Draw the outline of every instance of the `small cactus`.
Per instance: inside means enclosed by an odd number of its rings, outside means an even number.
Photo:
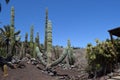
[[[3,76],[6,77],[8,76],[8,68],[6,64],[3,66],[3,72],[4,70]]]

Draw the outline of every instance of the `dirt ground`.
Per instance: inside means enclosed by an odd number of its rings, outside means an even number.
[[[76,61],[75,65],[76,65],[78,66],[71,69],[67,69],[60,66],[58,66],[54,67],[54,69],[57,73],[57,75],[52,76],[54,75],[47,73],[49,72],[44,71],[45,68],[41,65],[39,63],[39,67],[42,69],[38,69],[37,66],[30,64],[32,63],[26,64],[28,63],[24,64],[27,66],[23,68],[18,68],[14,69],[8,68],[8,76],[6,77],[3,76],[3,72],[0,68],[0,80],[89,80],[86,77],[88,76],[83,69],[84,68],[85,68],[86,63],[85,54],[84,50],[75,50]],[[106,80],[102,77],[98,79],[95,80]]]
[[[71,79],[69,78],[64,78],[64,75],[67,75],[67,77],[69,76],[70,77],[76,77],[80,75],[79,72],[78,72],[73,69],[74,70],[70,70],[68,69],[64,70],[59,67],[58,67],[54,70],[58,72],[56,73],[60,75],[58,76],[52,76],[48,74],[47,73],[42,71],[43,70],[39,70],[35,65],[30,64],[26,64],[26,67],[21,69],[22,68],[10,69],[9,67],[8,72],[8,76],[7,77],[3,77],[3,73],[0,69],[0,80],[67,80]],[[75,80],[81,80],[79,79],[75,78],[77,79]]]

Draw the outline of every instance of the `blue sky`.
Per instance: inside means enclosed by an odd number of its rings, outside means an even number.
[[[45,16],[45,9],[48,8],[49,14],[49,18],[52,22],[53,32],[53,45],[57,45],[66,46],[67,40],[70,39],[71,41],[71,45],[74,46],[80,47],[84,47],[89,43],[95,44],[95,40],[96,38],[101,40],[102,41],[110,37],[107,31],[110,29],[120,26],[120,0],[10,0],[10,4],[6,5],[4,0],[0,0],[0,1],[2,5],[2,11],[0,14],[0,21],[2,22],[0,25],[0,27],[4,27],[2,26],[5,25],[10,24],[10,12],[11,6],[14,6],[15,10],[15,24],[16,30],[21,30],[21,34],[20,34],[23,40],[24,40],[25,33],[28,32],[30,35],[30,26],[33,25],[34,25],[35,34],[34,34],[36,37],[36,33],[39,32],[40,34],[40,42],[43,43],[44,41],[44,36]]]

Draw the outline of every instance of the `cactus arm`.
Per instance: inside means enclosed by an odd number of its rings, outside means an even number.
[[[56,60],[52,63],[51,63],[50,67],[56,66],[57,65],[63,61],[67,55],[68,51],[68,49],[64,49],[64,50],[61,56]]]
[[[37,56],[43,66],[46,66],[47,64],[44,60],[42,56],[42,54],[39,49],[39,47],[36,47],[35,51],[36,51]]]
[[[75,58],[73,54],[73,50],[74,49],[70,48],[68,50],[68,57],[69,65],[74,65],[75,61]]]

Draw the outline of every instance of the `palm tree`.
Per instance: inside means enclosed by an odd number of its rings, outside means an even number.
[[[4,26],[3,30],[1,27],[0,30],[0,34],[1,34],[0,38],[1,46],[5,46],[6,44],[7,50],[7,54],[8,52],[8,48],[10,40],[10,29],[9,25],[5,26]]]
[[[7,50],[7,54],[8,54],[9,48],[9,46],[12,40],[15,44],[16,41],[15,40],[16,35],[19,35],[20,31],[15,32],[13,37],[12,35],[11,37],[11,28],[8,24],[7,26],[5,26],[2,28],[0,28],[0,41],[1,45],[0,43],[1,46],[6,46]],[[13,44],[12,42],[11,47]]]

